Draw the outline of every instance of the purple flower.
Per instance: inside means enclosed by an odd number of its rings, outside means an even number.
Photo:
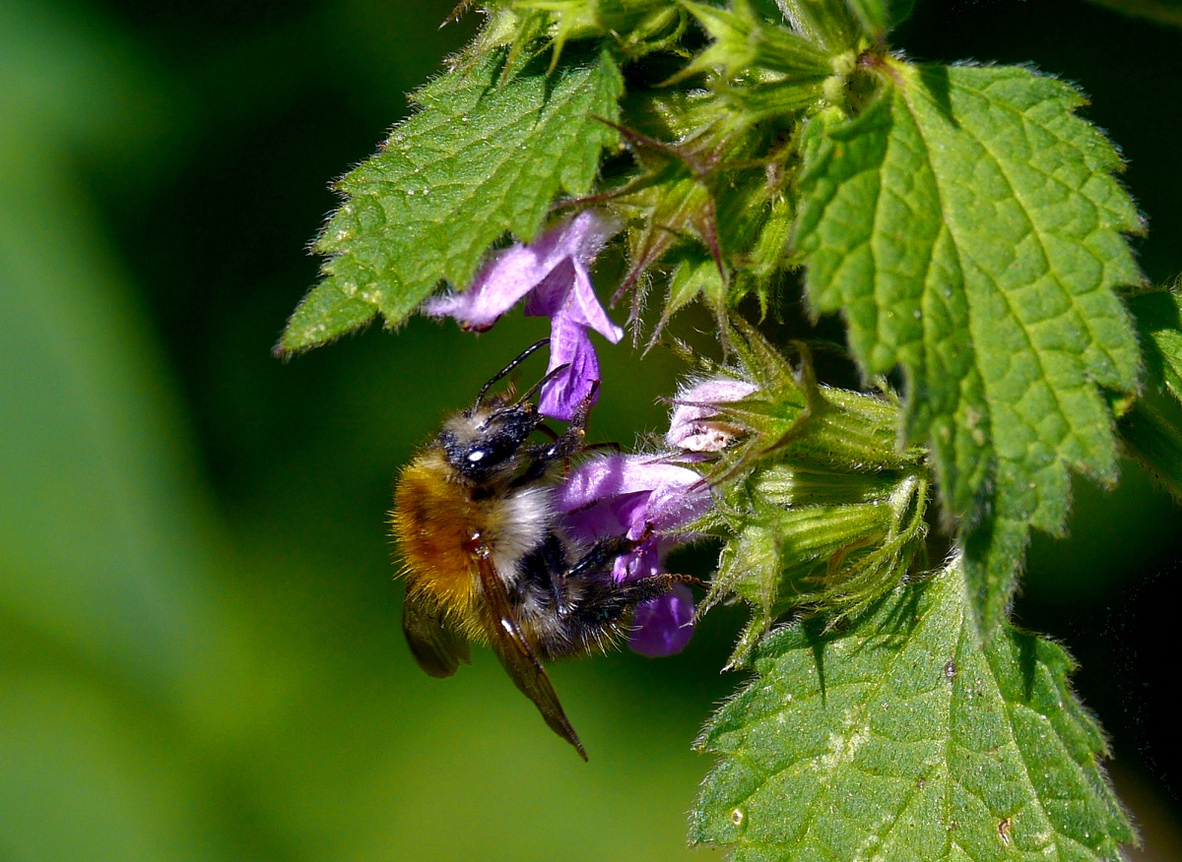
[[[670,593],[638,606],[633,617],[633,629],[628,643],[632,650],[648,657],[662,657],[678,654],[688,643],[693,633],[694,601],[690,588],[683,584],[677,584]]]
[[[740,430],[734,424],[719,418],[718,405],[739,401],[758,389],[754,384],[732,378],[720,376],[701,380],[689,387],[683,387],[673,401],[675,405],[666,437],[667,444],[692,452],[702,453],[722,451]]]
[[[555,489],[555,507],[564,514],[569,534],[588,543],[607,537],[625,537],[638,543],[634,549],[616,559],[612,575],[619,583],[661,573],[666,552],[692,537],[681,529],[707,511],[713,501],[709,488],[696,471],[669,462],[668,456],[616,454],[596,457],[574,468],[561,486]],[[679,652],[691,638],[694,606],[692,595],[687,586],[679,585],[671,592],[637,607],[630,643],[632,649],[647,656],[664,656]]]
[[[526,298],[525,315],[551,318],[550,371],[566,364],[566,369],[550,379],[541,391],[539,413],[567,422],[588,396],[595,400],[600,367],[588,332],[593,329],[615,344],[623,337],[623,330],[611,322],[595,294],[587,268],[620,225],[596,210],[584,210],[574,217],[562,220],[527,244],[517,244],[496,254],[480,271],[467,291],[430,298],[421,309],[427,315],[454,317],[464,329],[482,331],[489,328],[521,299]]]

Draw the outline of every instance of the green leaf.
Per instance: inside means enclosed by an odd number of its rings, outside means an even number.
[[[1109,485],[1118,475],[1112,415],[1099,387],[1129,392],[1136,387],[1140,358],[1130,319],[1114,288],[1142,281],[1122,233],[1142,230],[1136,208],[1112,174],[1122,168],[1118,154],[1096,129],[1072,113],[1085,102],[1073,87],[1023,68],[915,66],[883,60],[884,90],[863,114],[849,121],[833,111],[820,115],[806,128],[796,241],[807,262],[807,292],[817,312],[842,311],[848,323],[850,346],[869,375],[902,366],[909,384],[904,434],[906,441],[930,440],[946,509],[960,519],[975,610],[986,634],[1005,614],[1032,526],[1061,534],[1069,506],[1069,466]]]
[[[349,294],[344,291],[337,279],[331,278],[310,291],[299,304],[289,320],[276,351],[280,355],[312,347],[362,327],[378,314],[377,306],[360,297],[357,293]]]
[[[775,632],[758,648],[755,665],[759,676],[717,712],[699,740],[699,747],[721,756],[705,781],[691,816],[691,842],[731,846],[733,860],[993,860],[1022,859],[1119,860],[1118,845],[1135,837],[1098,761],[1109,755],[1102,731],[1074,695],[1066,679],[1074,664],[1062,648],[1046,640],[1007,627],[983,645],[976,629],[972,596],[958,562],[927,582],[900,588],[851,631],[823,634],[819,625],[803,623]]]
[[[587,194],[595,175],[601,149],[617,140],[615,131],[600,120],[616,121],[623,82],[613,61],[605,52],[584,63],[572,63],[548,74],[540,58],[507,83],[498,83],[504,51],[498,51],[443,76],[417,94],[420,111],[396,127],[380,152],[342,179],[336,187],[348,197],[316,241],[315,250],[331,257],[323,266],[324,280],[300,303],[276,349],[282,353],[308,349],[358,327],[380,311],[390,327],[405,321],[442,280],[466,288],[488,247],[508,232],[525,241],[534,237],[558,193]]]

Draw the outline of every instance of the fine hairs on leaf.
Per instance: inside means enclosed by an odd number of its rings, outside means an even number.
[[[1067,679],[1074,663],[1059,645],[1005,626],[982,648],[961,563],[957,560],[925,582],[901,586],[855,626],[836,633],[802,622],[774,632],[754,652],[755,678],[713,717],[697,744],[720,759],[704,782],[691,816],[691,842],[731,846],[733,862],[801,859],[984,860],[1029,858],[1120,861],[1119,843],[1133,840],[1133,831],[1097,760],[1108,755],[1103,733],[1072,692]]]

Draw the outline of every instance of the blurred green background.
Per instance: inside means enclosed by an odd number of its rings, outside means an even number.
[[[0,860],[654,860],[686,858],[684,813],[709,762],[688,749],[704,719],[741,679],[718,674],[742,614],[725,608],[709,617],[683,656],[654,662],[626,653],[554,666],[553,679],[592,756],[588,765],[547,729],[484,650],[448,684],[426,678],[402,644],[384,521],[394,473],[446,413],[468,402],[482,381],[545,330],[543,321],[508,320],[478,339],[421,319],[394,334],[376,328],[283,364],[268,353],[286,318],[317,272],[304,248],[336,201],[326,182],[372,153],[413,89],[473,32],[474,18],[440,29],[450,3],[391,0],[273,0],[198,2],[0,0]],[[1072,540],[1035,542],[1019,620],[1064,640],[1084,664],[1077,684],[1114,737],[1119,781],[1142,820],[1168,839],[1178,806],[1176,629],[1180,512],[1132,468],[1114,494],[1079,481]],[[1095,98],[1086,115],[1108,129],[1131,161],[1127,181],[1150,218],[1151,238],[1137,241],[1146,271],[1159,281],[1182,271],[1181,34],[1071,1],[932,2],[899,32],[897,43],[919,58],[1030,61],[1078,82]],[[624,442],[659,427],[679,366],[666,352],[639,358],[625,346],[602,352],[605,380],[594,435]],[[703,572],[708,554],[682,563]]]

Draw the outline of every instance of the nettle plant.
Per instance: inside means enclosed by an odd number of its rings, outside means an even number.
[[[589,274],[598,254],[622,255],[621,275],[598,292],[626,305],[633,339],[674,344],[666,324],[695,300],[716,316],[720,362],[695,360],[664,440],[641,457],[677,472],[670,487],[658,475],[619,529],[637,541],[615,578],[661,568],[664,548],[688,534],[721,537],[721,560],[698,615],[720,602],[746,601],[753,612],[730,663],[755,675],[712,719],[697,745],[719,757],[691,813],[691,841],[732,847],[735,859],[1002,858],[1116,859],[1135,835],[1100,765],[1108,753],[1102,732],[1068,687],[1071,660],[1058,645],[1014,628],[1007,619],[1031,531],[1064,532],[1072,470],[1111,487],[1121,450],[1143,461],[1175,495],[1182,491],[1182,298],[1146,284],[1125,239],[1145,229],[1135,204],[1115,177],[1123,165],[1112,143],[1074,112],[1086,102],[1074,87],[1027,67],[914,63],[889,49],[888,30],[910,11],[908,0],[732,0],[728,4],[665,0],[505,0],[486,4],[484,26],[470,47],[414,97],[418,111],[395,128],[381,152],[339,181],[345,200],[317,240],[325,276],[294,311],[277,351],[303,352],[381,317],[394,328],[416,313],[450,317],[479,332],[524,299],[526,312],[551,318],[550,371],[538,411],[564,422],[594,400],[599,376],[590,330],[614,344],[626,335],[603,309]],[[861,392],[818,381],[812,360],[820,341],[772,346],[747,318],[792,315],[801,292],[811,318],[839,312],[847,327],[845,350],[863,374]],[[683,646],[689,591],[682,585],[662,609],[638,608],[633,646],[655,654]],[[573,489],[558,478],[554,493],[582,512],[596,500],[593,484]],[[660,495],[694,501],[673,514],[654,502]]]

